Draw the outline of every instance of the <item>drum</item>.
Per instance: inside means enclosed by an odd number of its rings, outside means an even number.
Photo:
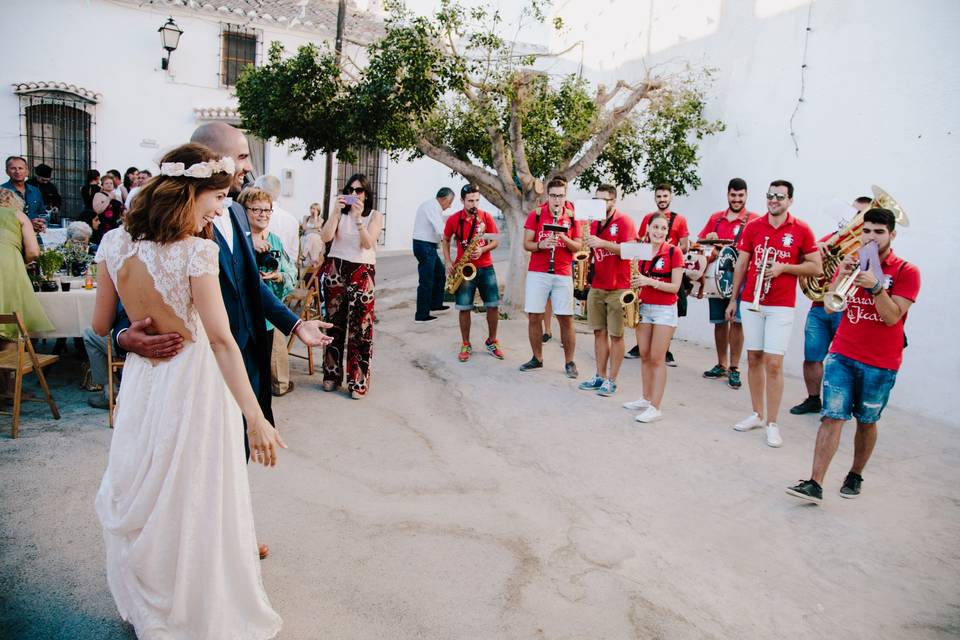
[[[731,298],[733,294],[733,281],[735,268],[738,256],[738,252],[731,244],[721,249],[717,258],[713,263],[716,267],[715,279],[718,292],[721,298]]]
[[[737,252],[728,241],[715,241],[694,244],[685,257],[685,273],[693,285],[690,295],[699,298],[729,298],[732,287],[733,274],[737,257]]]

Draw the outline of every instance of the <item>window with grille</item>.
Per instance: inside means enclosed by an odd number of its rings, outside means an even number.
[[[248,66],[256,66],[258,58],[259,46],[259,39],[256,31],[230,24],[221,24],[221,71],[220,78],[222,86],[234,86],[244,69]]]
[[[95,124],[93,103],[71,93],[51,91],[20,94],[20,112],[22,145],[31,173],[38,164],[45,163],[53,168],[52,181],[58,188],[63,200],[60,212],[60,217],[77,218],[84,208],[80,193],[86,171],[92,167],[93,128]]]
[[[387,164],[385,154],[379,149],[371,149],[363,147],[354,151],[356,155],[356,161],[350,162],[338,159],[337,182],[334,186],[334,193],[341,193],[349,177],[357,173],[365,174],[373,192],[374,204],[373,208],[384,214],[384,226],[378,242],[382,246],[386,242],[388,226],[387,222],[388,218],[386,209],[387,205]]]

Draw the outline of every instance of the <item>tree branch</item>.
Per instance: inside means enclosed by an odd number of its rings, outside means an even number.
[[[461,159],[448,146],[435,144],[422,135],[417,144],[418,150],[426,156],[433,159],[461,175],[472,183],[476,184],[484,193],[485,197],[499,207],[504,208],[507,204],[502,192],[497,176],[479,166]]]
[[[535,180],[532,174],[526,154],[522,130],[522,125],[519,110],[525,99],[525,79],[521,77],[514,84],[516,94],[510,102],[510,120],[509,124],[510,140],[519,179],[523,193],[531,191],[534,187]]]

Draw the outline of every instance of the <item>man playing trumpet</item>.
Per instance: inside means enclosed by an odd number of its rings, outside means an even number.
[[[470,340],[471,320],[475,293],[478,288],[485,307],[488,327],[488,337],[485,344],[487,350],[499,360],[504,358],[497,339],[499,312],[499,291],[491,252],[498,244],[498,240],[485,240],[484,234],[497,234],[496,223],[490,214],[479,209],[480,197],[479,189],[475,185],[467,184],[461,188],[461,198],[464,208],[449,217],[444,227],[442,249],[449,279],[465,251],[473,243],[473,249],[469,259],[476,271],[474,277],[461,283],[455,293],[455,305],[459,312],[459,321],[462,343],[458,357],[460,362],[467,362],[473,353]],[[451,260],[450,242],[454,237],[457,241],[458,253],[456,261]]]
[[[857,260],[853,255],[846,256],[831,290],[845,297],[839,312],[843,314],[824,366],[822,418],[816,441],[811,477],[786,490],[788,494],[815,503],[822,501],[822,485],[829,465],[838,448],[843,424],[852,417],[857,421],[853,462],[839,493],[843,498],[856,498],[860,492],[863,470],[871,455],[877,440],[877,424],[888,399],[902,361],[902,353],[905,346],[904,325],[909,310],[920,290],[920,269],[892,253],[891,243],[895,235],[895,214],[888,209],[874,208],[865,212],[862,230],[862,247],[871,241],[876,243],[883,279],[879,281],[872,268],[855,271]],[[843,290],[849,286],[849,294]]]
[[[636,234],[635,225],[630,217],[616,209],[617,190],[615,186],[605,184],[598,186],[594,198],[605,201],[606,220],[592,222],[590,232],[585,241],[590,250],[590,258],[593,268],[593,275],[587,299],[587,321],[594,334],[594,342],[596,361],[596,372],[592,379],[582,382],[578,387],[583,390],[592,390],[603,396],[613,395],[618,387],[616,381],[624,356],[624,321],[620,296],[630,288],[630,262],[620,258],[620,243],[633,241]]]
[[[762,426],[766,426],[766,444],[771,447],[780,447],[782,443],[777,421],[783,390],[783,358],[789,342],[793,320],[798,276],[818,276],[822,271],[822,261],[810,226],[788,213],[793,201],[793,185],[785,180],[774,180],[766,193],[768,213],[748,223],[741,234],[732,291],[739,291],[741,284],[745,284],[741,297],[742,304],[749,308],[742,313],[744,343],[748,353],[748,380],[753,412],[733,427],[736,431],[748,431]],[[732,298],[726,309],[727,322],[734,320],[737,309],[736,298]]]

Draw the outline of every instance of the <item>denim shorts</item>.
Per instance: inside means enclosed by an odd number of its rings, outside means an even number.
[[[830,345],[840,323],[843,313],[834,313],[830,314],[821,306],[812,306],[807,314],[804,332],[804,360],[810,362],[822,362],[828,353]]]
[[[854,416],[861,424],[872,424],[878,422],[885,407],[897,376],[897,371],[874,367],[836,353],[830,353],[826,358],[824,368],[822,417],[845,421]]]
[[[675,305],[645,304],[641,302],[640,308],[641,324],[650,324],[677,327],[678,323],[678,313]]]
[[[477,268],[476,276],[470,281],[464,280],[456,291],[455,298],[455,305],[458,310],[473,310],[475,293],[479,289],[481,299],[487,308],[495,308],[499,306],[499,291],[494,267]]]
[[[731,299],[723,298],[708,298],[709,310],[709,320],[711,324],[722,324],[726,322],[725,315],[726,309]],[[738,298],[734,322],[741,323],[740,306],[740,301]]]

